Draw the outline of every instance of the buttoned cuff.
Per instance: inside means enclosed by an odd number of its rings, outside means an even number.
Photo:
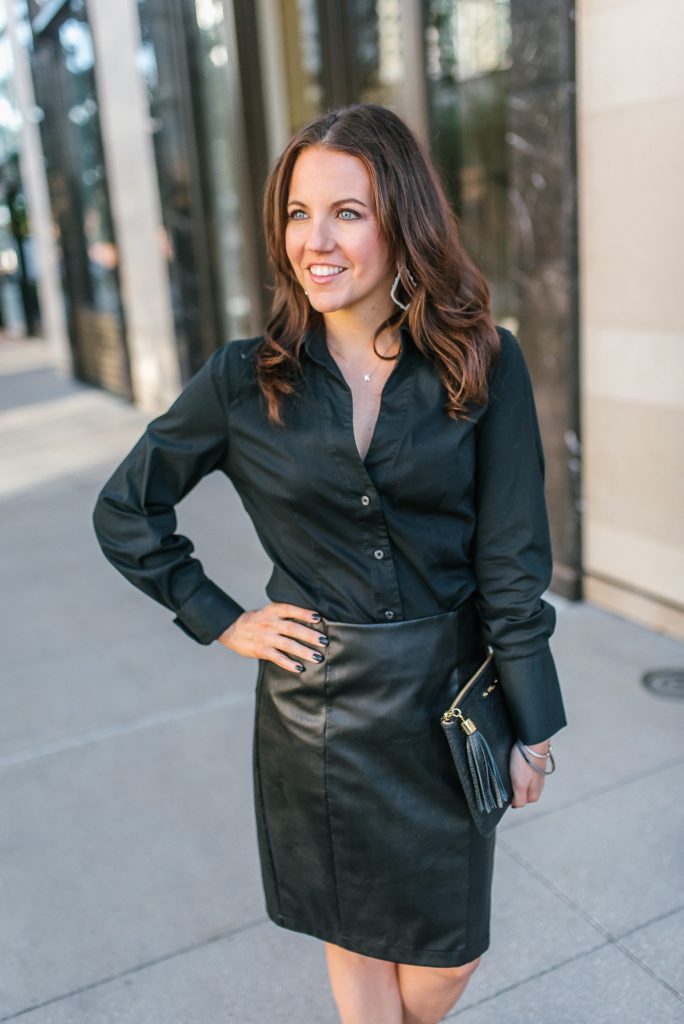
[[[246,610],[208,579],[178,610],[173,622],[185,633],[200,644],[207,645],[216,639]]]
[[[544,741],[565,726],[567,722],[555,663],[548,644],[544,649],[535,655],[514,659],[500,659],[495,653],[494,658],[505,697],[518,736],[525,744],[534,744]]]

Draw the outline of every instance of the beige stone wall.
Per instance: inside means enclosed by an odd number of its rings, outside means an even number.
[[[684,4],[677,0],[577,0],[577,91],[580,222],[581,384],[583,456],[583,565],[586,599],[672,635],[684,637],[684,211]]]

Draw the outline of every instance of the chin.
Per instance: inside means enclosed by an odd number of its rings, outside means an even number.
[[[330,298],[327,298],[323,296],[314,300],[309,295],[309,300],[312,308],[321,313],[332,313],[344,308],[347,304],[340,300],[335,301]]]

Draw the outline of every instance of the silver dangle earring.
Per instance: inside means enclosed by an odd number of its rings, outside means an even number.
[[[401,278],[399,272],[397,273],[391,289],[390,296],[394,303],[404,310],[408,309],[410,305],[410,301],[408,304],[403,304],[397,297],[395,293],[398,286],[401,282]],[[407,271],[408,277],[413,287],[416,287],[416,281],[410,271]]]

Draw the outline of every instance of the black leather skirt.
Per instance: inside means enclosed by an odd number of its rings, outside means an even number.
[[[267,913],[280,926],[312,935],[367,956],[402,963],[441,967],[462,965],[488,948],[494,836],[483,838],[473,825],[439,719],[461,685],[488,653],[472,598],[458,609],[419,619],[377,624],[344,623],[324,619],[321,625],[329,640],[323,664],[306,663],[304,673],[293,673],[261,659],[257,678],[253,753],[254,787],[258,846]]]

